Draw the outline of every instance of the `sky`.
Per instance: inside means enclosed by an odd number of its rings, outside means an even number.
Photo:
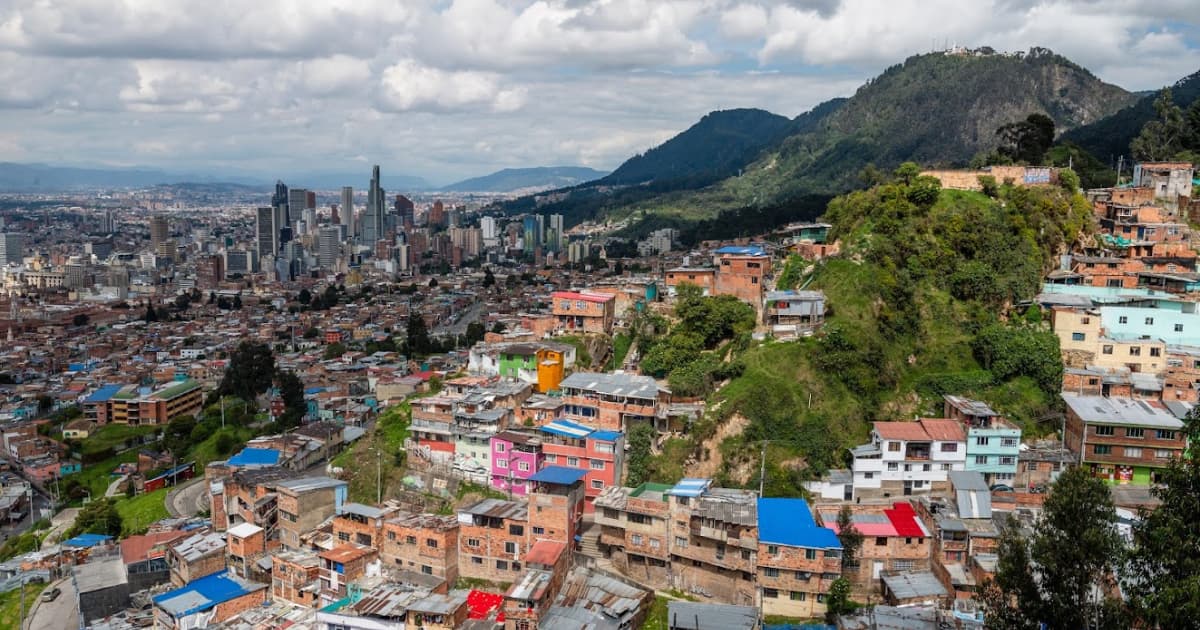
[[[372,164],[441,184],[507,167],[579,165],[608,170],[690,126],[710,110],[756,106],[791,118],[832,97],[851,95],[864,81],[911,55],[954,44],[1010,51],[1045,46],[1085,66],[1102,79],[1132,90],[1155,89],[1200,70],[1200,32],[1194,0],[1054,0],[309,0],[0,0],[0,161],[79,165],[148,166],[170,171],[272,178],[294,173],[362,173],[365,184]]]

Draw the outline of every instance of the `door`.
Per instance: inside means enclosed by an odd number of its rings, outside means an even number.
[[[903,496],[911,496],[913,489],[913,482],[910,480],[905,480],[903,483]]]
[[[873,579],[878,580],[880,577],[884,565],[883,561],[875,560],[873,562],[872,575]]]

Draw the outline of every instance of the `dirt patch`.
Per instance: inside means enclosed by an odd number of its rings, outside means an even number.
[[[749,419],[739,413],[735,413],[723,423],[719,425],[711,436],[701,444],[701,454],[707,452],[708,458],[701,457],[701,461],[689,460],[687,467],[688,476],[704,478],[712,478],[722,465],[722,457],[719,446],[725,439],[736,436],[741,435],[749,423]]]

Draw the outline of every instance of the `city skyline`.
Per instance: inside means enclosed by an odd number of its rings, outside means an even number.
[[[956,44],[1010,50],[1047,46],[1127,90],[1149,90],[1169,84],[1200,67],[1197,30],[1186,1],[1137,8],[1110,2],[998,2],[989,4],[895,3],[879,8],[860,2],[562,2],[502,3],[485,0],[460,0],[448,3],[361,3],[341,9],[318,3],[301,7],[260,3],[246,13],[205,6],[171,8],[100,2],[93,10],[16,1],[0,11],[0,75],[9,87],[0,99],[0,161],[154,167],[162,170],[272,178],[274,173],[361,172],[376,162],[392,173],[419,176],[436,185],[509,167],[572,164],[608,169],[683,130],[714,108],[757,107],[792,117],[829,98],[850,95],[863,81],[910,55]],[[344,183],[365,186],[364,176]]]

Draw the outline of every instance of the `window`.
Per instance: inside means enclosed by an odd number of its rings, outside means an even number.
[[[824,603],[826,599],[826,595],[824,594],[819,594],[818,593],[817,598],[818,603]]]
[[[1150,356],[1153,357],[1157,357],[1161,356],[1161,349],[1157,347],[1151,347],[1150,350]]]
[[[579,467],[579,457],[567,457],[567,467]]]
[[[535,535],[544,535],[545,531],[544,527],[537,526],[533,526],[535,527],[532,527],[532,533]]]
[[[598,479],[593,479],[595,480],[591,480],[591,489],[603,489],[604,485],[603,481]]]
[[[944,471],[950,471],[952,468],[951,464],[946,463],[942,463],[944,464],[941,464],[941,470]]]
[[[1155,449],[1155,458],[1160,459],[1168,459],[1172,457],[1172,451],[1168,449]]]
[[[372,546],[372,539],[371,535],[362,533],[355,533],[355,543],[367,546]]]
[[[976,446],[987,446],[989,443],[989,437],[981,436],[976,438]]]
[[[910,472],[912,469],[912,465],[910,464],[905,464],[904,467],[904,471],[906,472]]]
[[[509,534],[512,535],[519,536],[524,535],[524,526],[515,524],[509,526]]]
[[[653,524],[653,517],[646,515],[635,513],[629,513],[628,518],[629,522],[633,523],[642,524]]]
[[[1154,321],[1153,317],[1146,317],[1144,320],[1145,325],[1153,325]]]
[[[940,447],[941,452],[948,453],[952,453],[957,452],[957,442],[943,442]]]
[[[1126,437],[1133,438],[1142,438],[1144,435],[1144,428],[1134,428],[1130,427],[1125,430]]]
[[[1141,348],[1140,346],[1131,346],[1129,349],[1130,356],[1140,356],[1140,352]]]
[[[1096,426],[1095,429],[1094,434],[1098,436],[1111,436],[1115,434],[1114,427],[1110,426]]]
[[[557,461],[557,456],[554,454],[547,454],[544,456],[546,464],[555,464]]]
[[[1102,348],[1102,353],[1106,355],[1110,355],[1113,354],[1113,346],[1111,345],[1103,345]]]
[[[765,567],[764,570],[764,575],[767,577],[779,577],[779,568]]]
[[[1183,325],[1181,324],[1175,324],[1174,327],[1174,332],[1183,332]]]
[[[1128,319],[1127,316],[1119,316],[1118,321],[1119,324],[1124,324],[1128,323]]]
[[[498,453],[504,453],[506,450],[506,444],[503,442],[497,442],[495,451]]]
[[[505,553],[509,554],[513,554],[517,553],[517,546],[515,542],[511,541],[504,542],[504,549]]]
[[[495,462],[498,468],[508,469],[508,459],[496,459]]]
[[[778,590],[770,588],[764,588],[762,592],[763,594],[763,598],[773,599],[778,597]]]
[[[1018,440],[1015,438],[1003,438],[1001,444],[1005,447],[1013,447],[1018,446]]]
[[[348,541],[350,540],[350,536],[349,532],[338,532],[338,539],[341,541]]]
[[[875,545],[878,546],[886,546],[887,544],[887,538],[885,537],[876,537],[875,541]]]
[[[779,546],[775,545],[768,545],[767,550],[768,555],[774,556],[779,554]]]
[[[481,565],[483,564],[483,558],[481,557],[476,556],[472,556],[471,559],[472,564]]]
[[[932,465],[927,463],[922,465],[922,470],[923,472],[927,472],[931,471]]]
[[[594,450],[599,453],[609,454],[613,453],[613,444],[605,442],[596,442],[594,448]]]
[[[388,540],[395,540],[396,538],[395,532],[391,531],[388,531],[386,535]]]
[[[1123,451],[1126,457],[1135,458],[1142,458],[1142,448],[1138,447],[1124,447]]]
[[[1000,457],[1000,464],[1008,466],[1015,464],[1015,458],[1010,456]]]
[[[496,568],[499,570],[508,570],[508,562],[503,560],[496,560]]]
[[[910,559],[897,559],[892,561],[892,568],[896,571],[912,571],[915,567],[915,561]]]
[[[1084,341],[1086,337],[1085,333],[1079,332],[1072,332],[1072,341]]]
[[[901,443],[897,441],[888,441],[887,447],[889,452],[899,452],[901,449]]]
[[[988,462],[988,457],[985,455],[976,455],[975,458],[975,464],[980,465],[986,465]]]
[[[661,544],[659,540],[655,538],[649,539],[649,545],[652,550],[658,550]]]
[[[867,472],[863,473],[864,480],[865,479],[869,480],[874,478],[874,472]]]
[[[409,535],[410,536],[406,536],[406,544],[408,544],[413,545],[417,543],[417,540],[415,536]]]
[[[806,560],[815,560],[817,557],[817,553],[815,549],[805,549],[805,556]]]
[[[597,459],[591,459],[590,462],[590,468],[593,470],[605,470],[605,461]]]
[[[679,548],[685,548],[688,546],[686,537],[681,537],[677,536],[675,539],[675,546]]]
[[[530,470],[530,466],[529,462],[523,460],[518,462],[517,467],[519,471],[525,472]]]
[[[1026,465],[1026,471],[1030,472],[1034,472],[1038,470],[1038,462],[1028,462]]]
[[[889,462],[887,465],[887,470],[890,471],[898,471],[899,467],[898,463],[894,462]]]
[[[794,591],[790,591],[790,599],[793,601],[801,601],[801,602],[806,600],[806,593],[802,592]]]
[[[438,541],[432,538],[428,538],[426,541],[426,546],[434,549],[438,548]]]
[[[432,572],[432,567],[428,565],[422,565],[421,568],[421,573],[425,574],[426,575],[432,575],[433,571]]]
[[[1094,445],[1094,454],[1099,455],[1106,455],[1111,454],[1112,447],[1108,445]]]
[[[471,548],[478,548],[480,545],[480,540],[475,538],[467,538],[467,546]]]
[[[1170,440],[1175,440],[1175,431],[1171,430],[1161,430],[1157,430],[1156,435],[1157,439]]]

